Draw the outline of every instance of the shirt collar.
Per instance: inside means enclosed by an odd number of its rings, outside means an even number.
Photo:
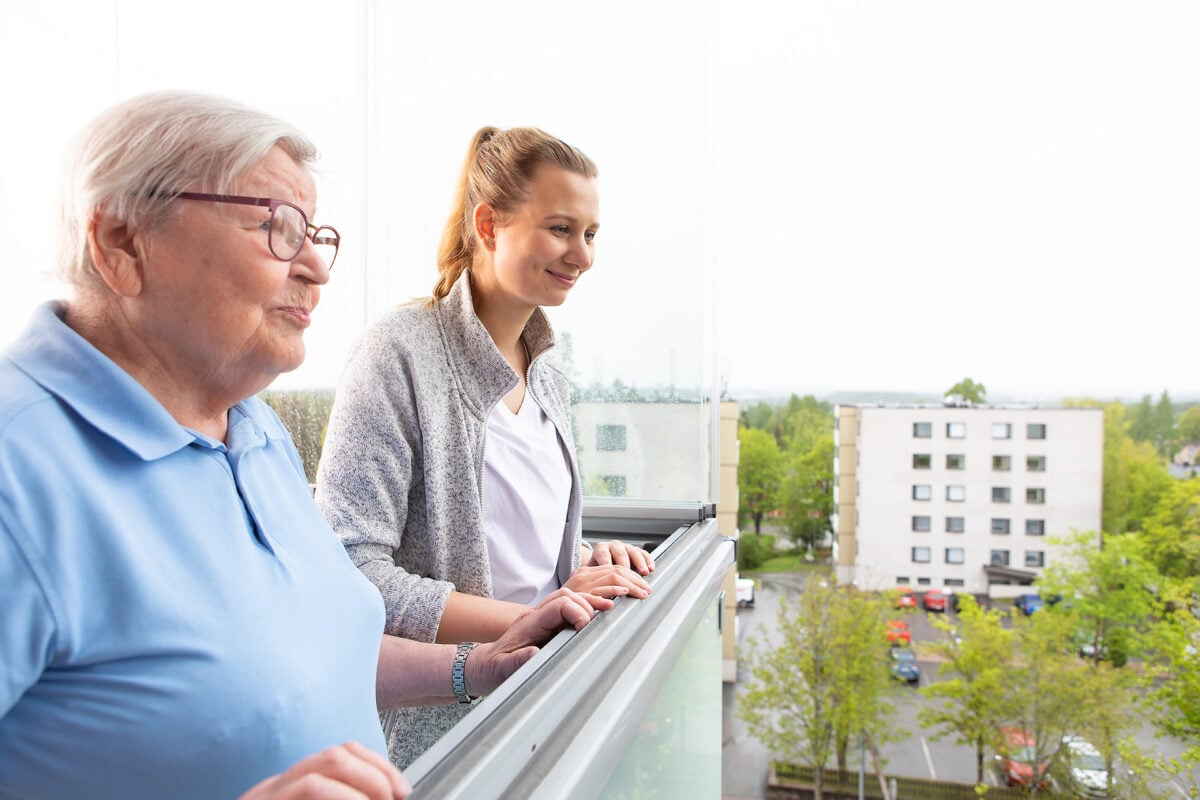
[[[27,328],[8,350],[7,355],[28,376],[95,428],[147,461],[163,457],[196,441],[146,389],[115,363],[65,324],[63,319],[67,306],[61,301],[51,301],[37,308]]]

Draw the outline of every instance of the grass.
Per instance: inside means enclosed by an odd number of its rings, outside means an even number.
[[[799,552],[780,555],[767,560],[751,572],[771,573],[792,572],[811,570],[828,569],[828,565],[820,562],[809,563],[805,561],[803,552]]]

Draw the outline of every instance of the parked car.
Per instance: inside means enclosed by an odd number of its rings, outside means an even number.
[[[906,622],[902,620],[889,620],[886,624],[886,637],[888,642],[894,645],[899,644],[911,644],[911,633]]]
[[[893,646],[889,649],[890,666],[891,674],[897,679],[906,681],[911,684],[919,683],[920,675],[920,668],[916,661],[916,656],[909,647]]]
[[[1040,595],[1035,594],[1023,594],[1017,597],[1014,601],[1014,605],[1023,612],[1026,616],[1030,616],[1043,607],[1043,601]]]
[[[934,611],[945,612],[947,608],[947,596],[942,590],[932,589],[924,593],[923,604],[926,611]]]
[[[1071,784],[1068,788],[1072,797],[1089,798],[1108,798],[1108,768],[1104,759],[1095,746],[1083,738],[1075,736],[1066,736],[1062,739],[1067,749],[1065,756],[1066,770],[1066,780]]]
[[[737,607],[753,607],[755,604],[755,580],[747,578],[737,578],[735,583],[736,593]]]
[[[894,601],[894,608],[917,608],[917,599],[914,590],[908,587],[902,587],[898,589]]]
[[[1016,786],[1031,787],[1036,779],[1039,790],[1052,788],[1053,782],[1049,774],[1049,759],[1038,760],[1035,747],[1036,741],[1028,731],[1014,727],[1002,727],[1000,731],[999,751],[995,757],[1000,778],[1008,786]],[[1035,762],[1037,765],[1035,777]]]

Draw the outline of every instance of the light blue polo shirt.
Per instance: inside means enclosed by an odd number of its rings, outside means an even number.
[[[353,739],[386,754],[375,703],[375,678],[384,614],[380,595],[352,564],[313,502],[291,439],[274,413],[255,397],[230,410],[228,446],[182,427],[138,383],[60,321],[61,304],[40,306],[28,328],[0,359],[0,798],[233,798],[257,782],[330,745]]]

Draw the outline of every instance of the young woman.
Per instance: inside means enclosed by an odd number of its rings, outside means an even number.
[[[438,643],[493,641],[530,604],[561,586],[604,596],[648,597],[653,560],[645,550],[613,541],[589,546],[581,540],[581,488],[570,425],[568,380],[554,361],[554,335],[540,306],[561,304],[592,265],[599,217],[595,164],[578,150],[535,128],[487,129],[478,131],[471,144],[439,250],[439,279],[429,300],[400,307],[371,328],[351,355],[331,416],[317,482],[317,500],[356,565],[379,587],[385,601],[388,633]],[[405,709],[384,718],[391,755],[402,767],[410,763],[468,711],[470,706]]]

